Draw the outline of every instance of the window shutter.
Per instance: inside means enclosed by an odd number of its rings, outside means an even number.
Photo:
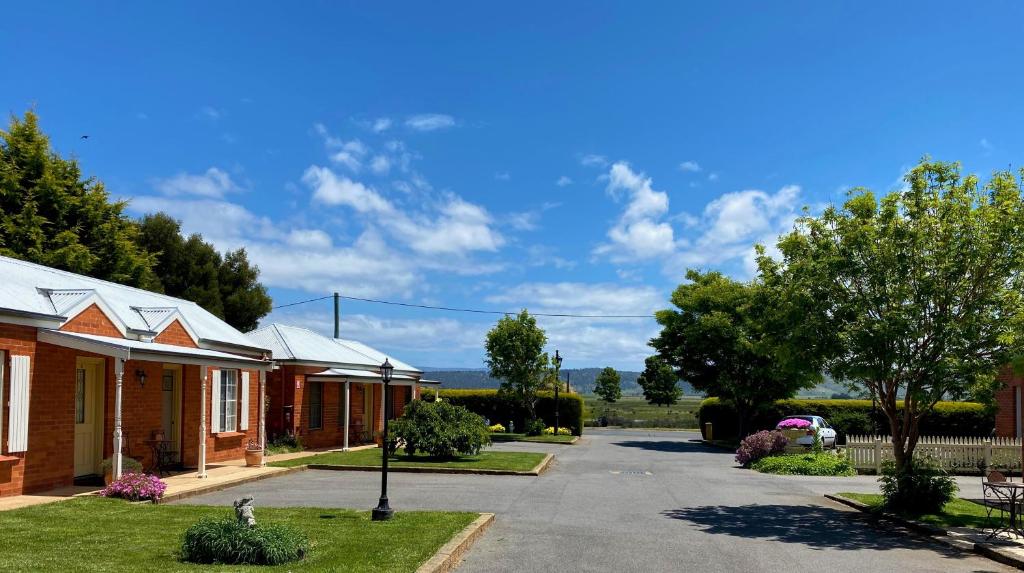
[[[239,423],[239,427],[240,431],[244,431],[248,430],[249,422],[249,409],[250,375],[249,371],[242,371],[241,376],[241,407]]]
[[[213,433],[218,433],[222,431],[222,426],[223,420],[221,414],[221,383],[220,370],[216,369],[210,369],[213,387],[212,390],[212,420],[211,427]]]
[[[4,372],[6,364],[6,355],[4,351],[0,351],[0,433],[1,435],[4,422],[4,409],[2,399],[4,395]],[[3,454],[3,449],[2,436],[0,436],[0,454]]]
[[[22,452],[27,451],[29,400],[30,356],[11,356],[11,378],[8,438],[8,452]]]

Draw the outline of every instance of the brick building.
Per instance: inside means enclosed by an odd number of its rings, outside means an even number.
[[[1024,392],[1024,377],[1013,372],[1012,368],[1008,367],[1001,375],[999,379],[1006,383],[1003,388],[996,392],[997,411],[995,428],[997,436],[1021,438],[1024,431],[1024,424],[1022,424],[1022,392]]]
[[[422,379],[422,371],[357,341],[329,338],[303,328],[272,324],[247,334],[255,345],[271,349],[276,366],[267,377],[267,430],[270,437],[287,432],[299,436],[306,447],[343,447],[373,441],[382,429],[384,414],[380,366],[387,358],[395,368],[390,385],[391,404],[386,413],[389,419],[400,416],[408,402],[418,397],[421,385],[438,383]]]
[[[271,369],[270,351],[192,302],[0,256],[0,407],[0,496],[28,493],[64,486],[100,473],[103,460],[109,459],[115,474],[120,471],[122,456],[130,456],[151,467],[155,449],[163,449],[171,462],[197,468],[199,477],[205,476],[206,463],[242,458],[248,442],[264,442],[262,410],[266,373]]]

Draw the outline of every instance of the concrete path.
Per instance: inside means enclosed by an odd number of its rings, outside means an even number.
[[[918,537],[876,530],[862,515],[823,499],[822,493],[842,491],[878,491],[873,477],[817,478],[770,476],[736,468],[731,453],[704,447],[693,433],[593,430],[576,446],[517,443],[501,444],[494,449],[555,452],[557,462],[541,477],[393,474],[389,481],[390,504],[398,510],[447,509],[496,512],[496,524],[470,551],[458,572],[677,571],[739,572],[799,570],[827,573],[875,571],[1008,571],[1012,570],[980,557],[953,552]],[[227,504],[246,493],[254,494],[257,505],[371,508],[379,495],[379,478],[375,473],[306,471],[193,498],[185,503]],[[968,488],[979,479],[966,478],[962,484]]]

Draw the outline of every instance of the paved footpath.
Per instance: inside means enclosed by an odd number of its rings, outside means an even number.
[[[694,433],[617,430],[592,431],[576,446],[516,443],[496,445],[494,449],[555,452],[557,462],[541,477],[392,474],[388,482],[391,505],[398,510],[442,509],[496,512],[497,521],[467,556],[458,573],[607,571],[619,572],[703,571],[756,572],[799,571],[829,573],[877,571],[949,572],[1014,571],[987,559],[955,552],[918,537],[877,530],[858,513],[823,499],[822,493],[844,491],[878,491],[873,477],[821,478],[770,476],[736,468],[731,453],[700,446]],[[244,494],[254,494],[257,505],[369,508],[375,505],[380,488],[377,473],[309,471],[252,483],[190,499],[183,503],[227,504]],[[964,488],[972,488],[976,479],[963,481]]]

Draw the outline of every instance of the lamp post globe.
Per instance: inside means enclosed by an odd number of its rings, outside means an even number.
[[[387,407],[389,396],[389,384],[392,378],[394,368],[386,357],[385,361],[380,367],[381,378],[383,383],[382,398],[384,408],[382,446],[382,475],[381,494],[377,506],[371,511],[371,520],[376,521],[388,520],[393,516],[394,510],[390,508],[387,495],[388,457],[389,452]]]

